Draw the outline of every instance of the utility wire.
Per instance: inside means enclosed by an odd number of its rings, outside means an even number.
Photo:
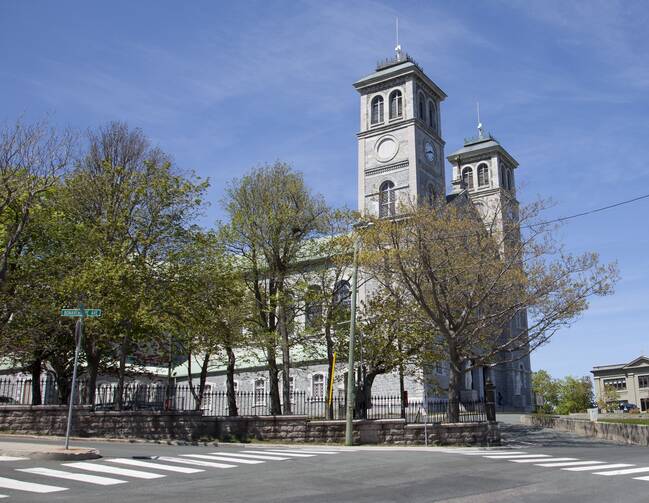
[[[533,224],[530,224],[524,227],[529,227],[533,226],[544,225],[560,222],[584,216],[604,211],[610,209],[628,204],[644,199],[649,198],[649,194],[645,194],[637,197],[612,204],[591,210],[571,215]]]

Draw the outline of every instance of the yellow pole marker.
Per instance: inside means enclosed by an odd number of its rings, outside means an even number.
[[[329,395],[329,405],[333,404],[332,403],[333,397],[333,390],[334,376],[335,370],[336,356],[336,352],[334,352],[333,355],[332,363],[330,371]]]

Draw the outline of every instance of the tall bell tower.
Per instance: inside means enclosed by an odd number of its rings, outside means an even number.
[[[358,135],[358,209],[363,214],[389,217],[397,214],[400,203],[432,200],[436,196],[445,196],[444,155],[444,142],[441,135],[440,116],[440,104],[447,96],[408,55],[403,54],[398,45],[395,57],[379,63],[375,72],[357,81],[354,86],[360,95],[360,131]]]

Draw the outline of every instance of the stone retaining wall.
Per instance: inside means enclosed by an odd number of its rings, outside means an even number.
[[[103,411],[93,411],[86,407],[75,408],[73,424],[73,435],[82,437],[137,438],[155,440],[179,439],[184,440],[217,439],[228,441],[246,441],[255,440],[285,442],[345,443],[345,421],[333,421],[311,420],[304,416],[264,416],[218,417],[203,416],[201,412]],[[425,426],[421,424],[406,424],[403,419],[391,420],[354,420],[353,440],[355,444],[384,444],[421,445],[425,443],[427,433],[429,445],[498,445],[500,441],[500,431],[495,423],[432,424]],[[0,432],[23,434],[65,435],[67,408],[58,406],[0,406]]]
[[[602,439],[628,444],[645,446],[649,446],[649,426],[645,425],[639,425],[618,423],[596,422],[592,422],[588,420],[548,415],[525,415],[521,417],[521,422],[525,424],[545,427],[554,429],[561,431],[574,433],[578,435]]]

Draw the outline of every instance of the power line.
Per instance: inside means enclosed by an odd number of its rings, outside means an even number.
[[[649,198],[649,193],[644,195],[640,196],[619,202],[591,210],[546,221],[535,224],[530,224],[524,227],[528,227],[540,225],[545,225],[564,221],[588,215],[604,211],[610,209],[628,204],[644,199]]]

